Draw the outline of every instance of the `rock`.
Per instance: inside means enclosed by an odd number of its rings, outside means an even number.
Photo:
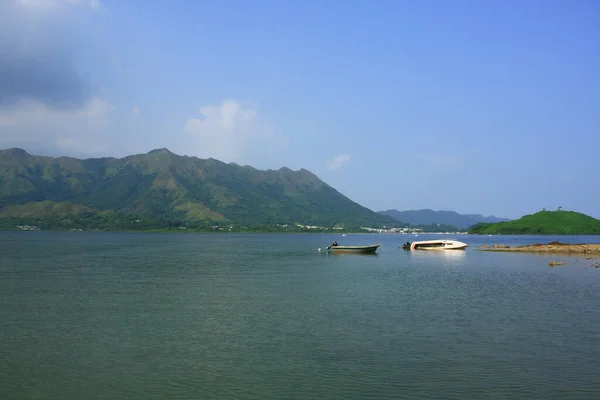
[[[561,262],[551,261],[547,264],[549,264],[549,266],[558,266],[565,265],[565,262]]]

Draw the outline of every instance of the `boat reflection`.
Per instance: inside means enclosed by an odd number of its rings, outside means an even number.
[[[360,256],[373,257],[377,257],[380,255],[376,253],[352,252],[327,252],[328,257],[329,256],[333,256],[337,257],[342,256]]]
[[[447,260],[451,260],[458,261],[464,259],[466,256],[467,251],[463,250],[415,250],[409,252],[410,256],[417,259],[440,260],[440,259]]]

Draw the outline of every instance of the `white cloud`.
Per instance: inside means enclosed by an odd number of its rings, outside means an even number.
[[[103,9],[103,5],[100,0],[89,0],[88,3],[91,8],[97,10]]]
[[[81,0],[17,0],[17,4],[27,7],[52,7],[67,4],[78,4]]]
[[[75,152],[81,155],[97,155],[107,150],[107,146],[102,142],[102,135],[111,123],[111,115],[114,108],[111,104],[99,97],[94,97],[81,108],[73,109],[53,109],[38,101],[20,102],[13,107],[0,109],[0,148],[13,147],[37,147],[52,148],[72,154]]]
[[[235,100],[229,99],[224,101],[219,105],[210,105],[199,107],[200,116],[187,118],[184,126],[185,136],[180,140],[174,151],[203,158],[214,158],[226,162],[246,163],[254,165],[259,165],[269,161],[282,158],[280,153],[287,145],[287,139],[276,131],[265,121],[260,118],[258,112],[252,108],[246,107]]]
[[[104,8],[100,0],[90,0],[86,1],[76,0],[17,0],[17,4],[22,7],[32,9],[45,10],[57,8],[63,6],[67,6],[78,5],[83,3],[87,4],[90,8],[98,10]]]
[[[0,148],[20,147],[34,154],[51,155],[67,155],[77,157],[122,156],[161,147],[167,147],[177,154],[216,159],[226,162],[235,162],[243,165],[248,164],[258,168],[278,168],[288,164],[287,139],[260,116],[255,108],[246,106],[235,100],[227,100],[218,105],[208,105],[200,108],[198,116],[188,118],[178,130],[169,125],[158,126],[152,116],[142,112],[139,106],[124,111],[124,115],[116,111],[114,106],[102,97],[97,96],[77,107],[58,108],[39,100],[20,101],[16,104],[0,107]],[[136,129],[132,129],[123,116],[136,119]]]
[[[326,165],[329,170],[335,170],[339,169],[343,167],[348,163],[350,162],[351,158],[351,156],[347,154],[342,154],[344,155],[339,155],[326,163]]]
[[[0,57],[6,62],[0,62],[0,142],[0,148],[11,147],[21,147],[35,154],[85,156],[105,155],[109,136],[118,136],[112,132],[113,106],[94,89],[90,79],[92,73],[82,69],[81,58],[86,59],[97,47],[93,29],[88,29],[91,19],[81,17],[102,9],[102,1],[80,0],[0,0]],[[115,142],[115,148],[122,148]]]

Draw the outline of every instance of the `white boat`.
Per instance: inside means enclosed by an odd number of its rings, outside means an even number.
[[[456,240],[450,239],[443,239],[441,240],[436,240],[416,241],[411,244],[410,242],[406,242],[402,247],[407,250],[464,250],[468,245],[462,242]]]

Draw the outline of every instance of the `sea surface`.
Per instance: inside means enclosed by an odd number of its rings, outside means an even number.
[[[583,257],[481,252],[476,249],[483,244],[522,244],[551,241],[600,243],[600,237],[453,236],[471,245],[466,251],[450,252],[402,251],[402,242],[448,236],[385,234],[187,234],[0,232],[0,399],[504,399],[600,399],[600,270]],[[342,244],[382,244],[376,255],[335,255],[317,251],[335,240]],[[564,267],[548,267],[550,261],[568,261]]]

